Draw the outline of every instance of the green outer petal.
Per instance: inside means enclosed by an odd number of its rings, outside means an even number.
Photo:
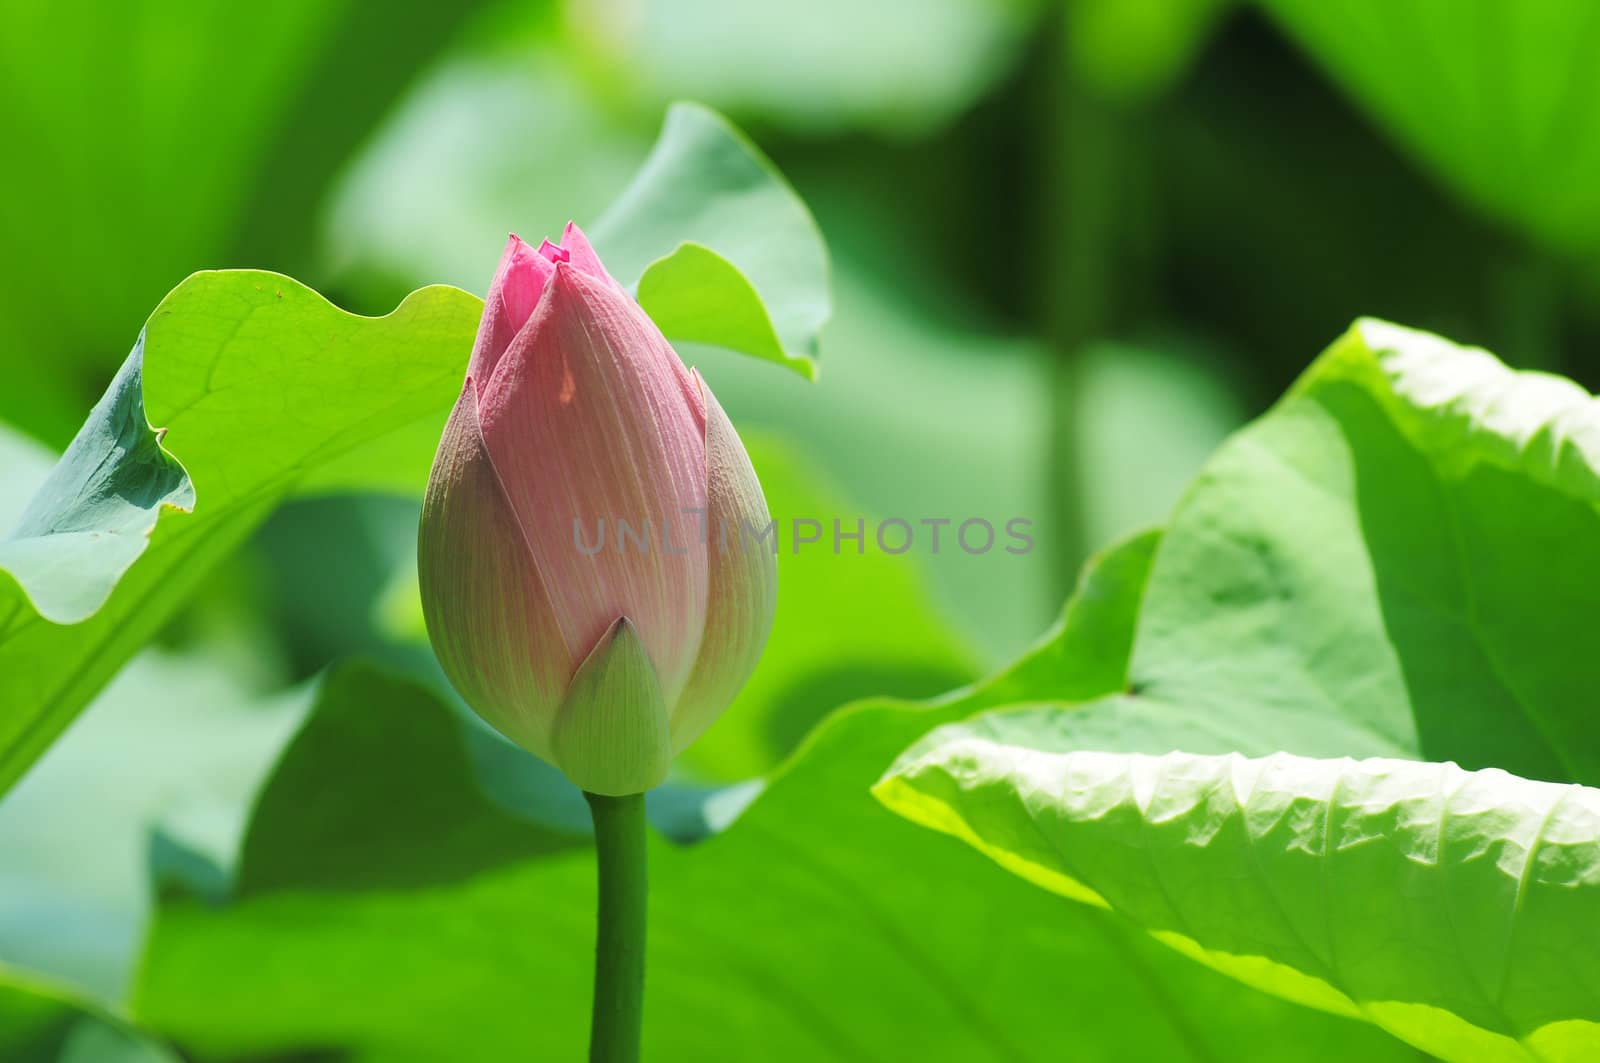
[[[552,732],[554,763],[582,790],[608,796],[622,796],[648,791],[665,780],[672,758],[668,725],[668,712],[653,665],[632,623],[624,616],[603,636],[577,671],[563,701]]]
[[[430,638],[441,664],[457,691],[489,723],[530,752],[551,761],[551,727],[573,667],[537,567],[489,455],[479,427],[474,382],[468,377],[446,427],[425,496],[419,530],[418,567],[421,595]]]
[[[708,590],[705,627],[697,658],[687,684],[672,710],[673,753],[680,752],[702,734],[733,700],[757,666],[773,623],[777,593],[776,537],[770,550],[761,542],[751,542],[745,531],[757,536],[771,520],[763,492],[747,452],[730,420],[697,371],[692,372],[705,400],[706,420]]]

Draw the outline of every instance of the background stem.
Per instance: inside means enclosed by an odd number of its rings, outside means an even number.
[[[1039,330],[1051,349],[1052,432],[1049,475],[1056,561],[1056,601],[1071,594],[1090,546],[1080,435],[1086,349],[1119,326],[1129,295],[1126,289],[1134,236],[1130,222],[1139,191],[1133,128],[1124,110],[1085,82],[1075,67],[1067,5],[1062,5],[1048,24],[1050,37],[1044,50],[1039,138],[1043,153],[1037,211],[1041,239],[1038,312]]]
[[[598,909],[594,995],[590,1047],[590,1063],[636,1063],[640,1057],[645,956],[647,880],[645,799],[642,793],[615,798],[586,792],[594,824],[598,870]]]

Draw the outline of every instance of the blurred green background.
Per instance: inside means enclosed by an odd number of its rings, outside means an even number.
[[[828,710],[859,696],[936,694],[1014,656],[1049,625],[1088,552],[1159,521],[1224,434],[1263,409],[1356,314],[1375,314],[1490,347],[1507,359],[1599,384],[1600,18],[1588,3],[1152,0],[603,0],[539,3],[296,0],[264,6],[165,2],[34,4],[10,0],[0,35],[0,137],[10,160],[0,178],[0,516],[8,525],[99,396],[161,296],[194,270],[241,265],[285,271],[358,313],[383,314],[412,288],[441,281],[482,293],[508,230],[534,238],[596,217],[629,180],[673,98],[695,98],[730,115],[775,160],[816,214],[832,255],[836,312],[823,337],[819,382],[720,352],[688,350],[752,445],[779,516],[1032,519],[1039,547],[1024,557],[914,554],[785,575],[786,611],[755,689],[684,766],[687,781],[728,782],[766,771]],[[118,1000],[149,902],[147,859],[231,844],[252,793],[310,699],[306,683],[335,661],[359,655],[427,675],[431,667],[412,596],[416,498],[330,497],[290,504],[258,531],[0,808],[0,959]]]

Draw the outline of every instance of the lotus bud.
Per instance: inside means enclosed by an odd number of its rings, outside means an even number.
[[[771,518],[742,441],[702,378],[686,368],[652,321],[605,269],[578,227],[569,224],[560,245],[531,246],[512,236],[492,283],[462,389],[443,433],[425,496],[419,534],[419,577],[428,632],[445,673],[470,707],[509,739],[556,766],[585,791],[612,796],[642,792],[662,782],[673,759],[720,715],[754,669],[770,628],[777,593],[774,549],[756,536]]]

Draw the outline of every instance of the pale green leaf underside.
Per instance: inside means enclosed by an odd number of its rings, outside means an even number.
[[[141,379],[143,336],[72,444],[41,485],[7,536],[0,540],[0,578],[0,621],[0,636],[28,618],[28,605],[41,617],[58,624],[78,623],[101,607],[117,581],[141,553],[163,507],[189,511],[194,505],[193,486],[183,468],[162,449],[160,434],[151,429],[145,414]],[[8,469],[8,475],[24,476],[24,468]]]
[[[1262,990],[1339,1013],[1362,1016],[1430,1052],[1451,1060],[1581,1062],[1600,1054],[1600,790],[1522,780],[1503,772],[1397,760],[1316,760],[1281,754],[1265,758],[1032,750],[1029,715],[1000,715],[940,730],[903,758],[875,790],[884,803],[917,822],[963,838],[1020,875],[1066,896],[1112,908],[1175,948]]]

